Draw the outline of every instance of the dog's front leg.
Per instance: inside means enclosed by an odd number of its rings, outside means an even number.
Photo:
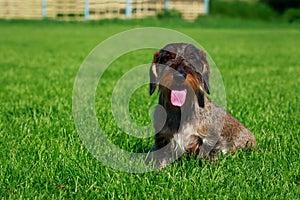
[[[170,142],[164,146],[159,145],[162,143],[159,143],[155,145],[155,146],[149,154],[148,157],[147,162],[148,164],[151,163],[155,164],[158,168],[162,168],[166,166],[171,162],[175,161],[182,153],[178,147],[178,144],[174,141],[176,140],[172,139],[168,141]]]
[[[197,155],[201,158],[207,158],[209,156],[210,152],[214,151],[219,140],[220,136],[220,132],[216,130],[209,132],[209,135],[204,138],[203,138],[202,142],[203,141],[202,145],[200,146],[199,155]]]

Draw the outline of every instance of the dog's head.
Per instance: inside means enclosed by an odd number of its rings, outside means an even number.
[[[188,92],[196,94],[198,101],[200,107],[204,107],[204,92],[210,94],[209,78],[210,70],[209,66],[207,61],[205,52],[196,48],[196,47],[191,44],[181,43],[175,43],[173,44],[169,44],[154,54],[153,61],[150,70],[150,95],[153,94],[157,86],[159,86],[159,91],[168,95],[170,102],[173,106],[177,106],[180,107],[184,105],[187,98]],[[189,91],[192,89],[194,91]]]

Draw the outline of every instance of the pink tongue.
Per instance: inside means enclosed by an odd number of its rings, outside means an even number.
[[[171,102],[174,106],[178,106],[180,107],[185,103],[187,91],[186,89],[180,91],[178,90],[172,90],[171,93]]]

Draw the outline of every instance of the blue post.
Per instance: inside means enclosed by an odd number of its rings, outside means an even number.
[[[47,16],[47,8],[46,10],[47,7],[46,0],[42,0],[41,4],[42,3],[41,7],[42,5],[42,17],[44,20]]]
[[[204,13],[205,15],[209,14],[209,0],[204,0]]]
[[[165,0],[165,10],[169,10],[170,8],[170,1],[169,0]]]
[[[126,0],[126,19],[130,19],[131,17],[131,11],[132,13],[131,6],[131,0]]]
[[[89,19],[89,0],[85,0],[84,8],[84,12],[85,20],[88,21]]]

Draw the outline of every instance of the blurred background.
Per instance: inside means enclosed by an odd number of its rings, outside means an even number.
[[[181,18],[187,21],[193,22],[202,16],[213,15],[244,18],[267,20],[282,20],[292,22],[299,20],[300,16],[300,0],[212,0],[100,0],[102,1],[94,0],[25,0],[0,0],[0,18],[9,19],[46,19],[83,21],[86,20],[119,19],[125,19],[153,17],[164,18],[162,17]]]

